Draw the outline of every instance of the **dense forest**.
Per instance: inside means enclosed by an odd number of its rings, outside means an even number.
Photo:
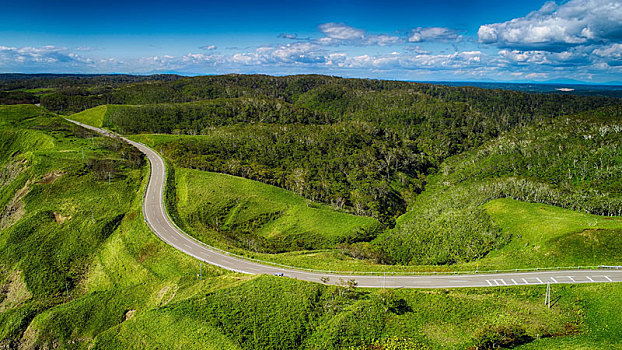
[[[236,74],[187,78],[175,76],[134,77],[130,76],[70,76],[38,77],[31,81],[17,77],[0,81],[0,86],[17,101],[31,94],[50,111],[67,114],[104,104],[109,105],[101,119],[103,125],[123,134],[158,133],[179,136],[157,146],[177,166],[235,175],[288,189],[309,199],[326,203],[338,210],[378,218],[387,230],[369,244],[364,242],[342,245],[343,249],[353,256],[400,264],[445,264],[477,259],[509,241],[478,206],[490,199],[508,197],[551,204],[598,214],[619,215],[619,177],[615,172],[620,163],[619,99],[557,94],[529,94],[521,92],[391,81],[352,79],[313,75],[278,77]],[[452,191],[437,192],[443,184],[451,184]],[[598,120],[594,130],[588,130],[589,120]],[[461,193],[465,201],[456,200],[451,193]]]

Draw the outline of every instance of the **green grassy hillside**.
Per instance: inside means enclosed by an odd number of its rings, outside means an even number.
[[[337,212],[325,205],[314,203],[283,189],[253,181],[228,175],[179,168],[175,171],[179,211],[186,227],[192,227],[201,239],[209,242],[215,231],[233,240],[237,246],[245,243],[236,241],[236,237],[243,236],[247,240],[252,240],[245,248],[253,250],[281,251],[332,247],[337,243],[371,239],[381,230],[381,226],[375,219]]]
[[[44,111],[27,106],[0,108],[2,138],[2,214],[4,225],[0,232],[0,344],[5,347],[78,349],[177,348],[238,349],[337,349],[342,348],[457,349],[486,344],[486,340],[501,333],[510,333],[531,348],[614,348],[619,346],[618,308],[622,289],[619,285],[554,286],[553,295],[557,301],[553,309],[547,309],[543,302],[543,287],[526,287],[450,290],[410,290],[386,291],[320,285],[271,276],[256,277],[231,273],[203,265],[201,280],[197,261],[166,245],[150,232],[143,220],[140,208],[148,168],[136,160],[125,146],[90,133]],[[266,206],[286,205],[284,210],[329,210],[325,208],[310,208],[296,196],[261,184],[247,183],[236,191],[267,194],[253,199]],[[216,183],[235,193],[234,186],[226,187],[232,178],[243,185],[248,181],[225,176],[181,170],[187,182],[186,189],[178,185],[180,199],[220,178]],[[507,210],[492,201],[485,209],[500,221]],[[243,215],[251,217],[258,212],[250,210]],[[507,227],[517,224],[508,219]]]
[[[180,286],[195,291],[197,262],[162,243],[147,228],[141,216],[141,190],[147,169],[130,156],[134,151],[109,139],[103,139],[33,106],[1,106],[0,111],[0,131],[2,135],[0,206],[0,339],[3,346],[55,346],[75,348],[90,342],[97,334],[119,324],[128,310],[160,306],[163,302],[156,297],[162,288],[178,290]],[[204,266],[205,276],[216,276],[222,273]],[[224,286],[232,283],[225,279]],[[112,174],[108,183],[108,171]]]
[[[106,119],[106,116],[109,106],[105,105],[101,105],[103,106],[99,106],[85,110],[81,112],[71,115],[71,119],[81,122],[85,124],[97,127],[102,127]]]
[[[509,269],[519,267],[588,266],[602,265],[618,265],[622,260],[622,217],[607,217],[578,212],[549,205],[534,203],[526,203],[506,198],[488,202],[484,206],[485,210],[502,230],[513,235],[510,243],[479,261],[480,266]]]

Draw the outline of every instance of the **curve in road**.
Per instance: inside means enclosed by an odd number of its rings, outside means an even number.
[[[202,261],[232,271],[249,274],[267,274],[280,275],[306,281],[333,284],[340,284],[348,280],[355,280],[359,287],[372,288],[441,288],[480,287],[569,283],[579,283],[622,282],[622,269],[543,271],[491,274],[457,275],[428,275],[416,276],[394,275],[389,276],[334,274],[299,270],[267,265],[233,256],[228,253],[209,246],[187,235],[172,222],[167,213],[163,199],[166,181],[166,167],[162,158],[150,148],[142,144],[114,134],[104,129],[98,128],[68,119],[70,121],[83,127],[108,136],[120,138],[137,148],[147,156],[151,166],[150,176],[144,197],[143,212],[145,220],[151,229],[161,240],[177,249]]]

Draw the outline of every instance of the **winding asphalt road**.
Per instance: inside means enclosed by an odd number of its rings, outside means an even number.
[[[519,285],[534,285],[564,283],[599,283],[622,282],[622,269],[576,270],[563,270],[505,273],[464,275],[420,275],[416,276],[398,275],[389,275],[337,274],[318,272],[313,272],[268,265],[238,257],[204,244],[190,237],[172,223],[163,204],[163,194],[165,189],[166,167],[162,157],[145,145],[121,137],[125,141],[137,148],[147,156],[151,165],[150,177],[143,204],[143,212],[145,220],[153,232],[166,243],[187,254],[207,263],[232,271],[249,274],[282,274],[287,277],[306,281],[333,284],[339,284],[352,279],[356,281],[359,287],[372,288],[440,288],[508,286]],[[67,119],[70,121],[86,128],[108,136],[120,137],[111,132]]]

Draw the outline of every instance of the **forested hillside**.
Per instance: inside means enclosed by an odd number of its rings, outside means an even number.
[[[41,102],[42,108],[32,105],[0,106],[0,348],[108,348],[317,349],[438,349],[490,348],[501,338],[505,347],[606,349],[619,347],[621,287],[615,284],[554,286],[556,304],[550,310],[542,303],[544,289],[532,286],[488,289],[368,291],[342,280],[339,287],[308,283],[272,276],[251,277],[205,266],[160,241],[143,221],[140,206],[148,168],[139,152],[115,140],[98,136],[63,120],[55,112],[94,125],[107,127],[150,145],[168,159],[168,207],[176,222],[196,238],[240,254],[292,265],[336,271],[373,271],[505,269],[608,264],[622,265],[622,105],[618,99],[444,87],[424,84],[314,76],[278,77],[231,75],[189,78],[174,76],[17,76],[0,79],[3,103]]]
[[[318,200],[360,215],[371,215],[381,220],[390,227],[411,201],[424,187],[426,174],[434,171],[444,159],[480,144],[516,127],[566,114],[615,103],[615,99],[552,95],[534,95],[508,91],[442,87],[424,84],[311,76],[279,77],[231,75],[227,76],[184,78],[168,81],[137,82],[96,92],[87,89],[78,95],[60,91],[42,97],[42,105],[59,112],[78,111],[90,106],[108,103],[123,104],[107,110],[104,125],[122,133],[162,133],[212,136],[193,140],[184,138],[163,148],[175,161],[183,162],[183,166],[241,176],[286,188],[314,200]]]
[[[548,120],[511,131],[475,149],[450,158],[442,164],[437,174],[430,176],[426,190],[412,205],[394,230],[387,231],[376,242],[384,246],[390,260],[406,264],[436,264],[451,263],[483,257],[490,251],[506,243],[511,237],[504,236],[496,230],[490,217],[479,206],[495,198],[510,198],[528,202],[544,203],[587,213],[605,216],[622,216],[622,106],[618,105]]]
[[[453,264],[481,258],[511,241],[513,233],[503,232],[480,206],[490,200],[507,197],[550,204],[600,215],[619,215],[619,135],[620,104],[618,99],[554,94],[528,94],[519,92],[389,81],[350,79],[314,75],[284,77],[229,75],[186,78],[171,76],[144,78],[123,77],[82,79],[63,77],[51,79],[45,86],[56,90],[41,96],[41,104],[57,112],[66,113],[101,104],[108,105],[83,112],[75,117],[126,134],[153,133],[175,135],[169,138],[158,138],[154,144],[175,166],[229,174],[281,187],[339,210],[380,220],[386,229],[380,236],[368,235],[341,245],[341,250],[350,256],[395,264]],[[258,251],[274,251],[266,246]]]

